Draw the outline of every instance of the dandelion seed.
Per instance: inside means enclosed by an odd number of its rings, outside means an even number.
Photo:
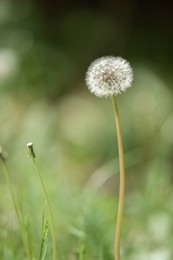
[[[131,86],[133,79],[133,71],[129,63],[124,59],[120,57],[108,56],[104,57],[102,57],[97,59],[90,65],[86,74],[86,84],[89,90],[97,96],[100,97],[108,97],[115,96],[119,94],[123,93]]]

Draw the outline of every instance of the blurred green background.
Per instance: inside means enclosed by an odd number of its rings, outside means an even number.
[[[118,157],[114,118],[110,100],[100,99],[90,94],[85,85],[85,73],[90,63],[98,57],[108,55],[121,56],[129,61],[134,69],[134,85],[126,94],[117,97],[120,112],[125,154],[126,172],[126,185],[125,208],[122,231],[122,260],[173,260],[173,159],[173,78],[172,74],[173,64],[173,24],[171,6],[168,2],[157,3],[146,1],[74,1],[46,0],[42,1],[0,0],[0,143],[8,153],[8,166],[22,210],[28,224],[34,253],[36,257],[40,235],[42,214],[45,209],[44,200],[32,163],[27,157],[27,142],[33,141],[38,160],[53,206],[57,237],[58,259],[78,259],[81,248],[85,247],[86,259],[113,260],[113,246],[118,194]],[[6,182],[0,167],[0,259],[24,259],[20,232]],[[47,259],[51,259],[51,240],[50,238]]]

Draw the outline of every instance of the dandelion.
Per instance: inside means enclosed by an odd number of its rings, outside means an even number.
[[[124,93],[131,85],[133,78],[133,74],[132,69],[129,63],[124,59],[120,57],[106,56],[108,57],[103,57],[95,60],[89,67],[86,76],[86,86],[87,84],[89,90],[97,96],[100,97],[111,97],[112,95],[116,96],[118,94]]]
[[[124,202],[125,173],[124,166],[124,158],[122,138],[120,123],[120,119],[119,114],[118,107],[115,96],[119,94],[123,93],[131,86],[133,79],[133,71],[129,63],[124,59],[120,57],[106,56],[108,57],[103,57],[96,60],[90,65],[86,74],[86,84],[89,90],[94,94],[99,97],[110,97],[112,100],[113,109],[115,118],[116,127],[118,143],[119,163],[120,174],[119,193],[119,197],[117,217],[116,225],[114,255],[116,260],[120,260],[120,234],[122,221]]]

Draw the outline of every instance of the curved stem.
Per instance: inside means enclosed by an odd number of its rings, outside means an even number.
[[[115,260],[119,260],[120,258],[120,237],[122,220],[124,203],[124,193],[125,179],[124,160],[123,147],[121,130],[120,125],[120,120],[118,108],[115,96],[112,96],[112,102],[115,118],[117,135],[118,145],[119,161],[120,177],[119,190],[119,194],[118,209],[116,226],[115,239],[114,258]]]

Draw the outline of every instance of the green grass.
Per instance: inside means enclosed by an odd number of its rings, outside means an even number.
[[[115,204],[116,199],[113,196],[95,192],[88,188],[83,189],[75,187],[70,187],[66,181],[62,180],[56,184],[56,190],[50,186],[48,190],[52,197],[54,208],[54,217],[56,221],[55,233],[57,234],[57,243],[58,259],[113,259],[113,247],[116,209]],[[130,194],[126,194],[126,204],[122,232],[122,259],[136,259],[139,257],[144,260],[147,254],[148,259],[156,259],[153,254],[163,256],[163,259],[171,259],[172,255],[172,217],[173,211],[170,206],[172,202],[173,196],[168,176],[163,178],[160,173],[159,178],[157,170],[153,172],[155,181],[151,180],[151,176],[147,176],[146,181],[146,187],[142,192],[138,190]],[[28,209],[23,210],[23,215],[27,217],[30,228],[30,240],[32,242],[35,259],[45,259],[43,258],[38,258],[39,254],[44,256],[46,251],[46,259],[52,259],[52,244],[48,227],[47,219],[42,219],[42,212],[45,211],[44,202],[39,193],[35,191],[30,192],[30,204]],[[3,214],[4,222],[1,216],[1,235],[0,233],[1,249],[0,254],[2,259],[24,259],[25,253],[22,241],[22,237],[13,208],[8,195],[8,189],[4,194],[4,199],[9,202],[3,209]],[[23,204],[27,204],[27,195],[23,200]],[[161,168],[160,164],[155,167]],[[14,215],[10,217],[9,212]]]
[[[47,225],[48,211],[38,178],[35,174],[32,163],[27,157],[26,143],[31,140],[34,144],[37,159],[50,200],[54,219],[57,250],[57,259],[64,260],[78,259],[83,260],[113,260],[113,250],[115,222],[117,211],[118,185],[118,169],[116,145],[114,138],[114,123],[109,102],[98,100],[84,93],[77,93],[61,98],[56,104],[51,105],[44,99],[28,101],[3,93],[0,97],[1,144],[8,153],[7,165],[13,186],[28,233],[34,257],[39,260],[39,255],[46,253],[45,259],[52,259],[52,244],[49,220]],[[125,204],[122,228],[122,260],[172,260],[173,205],[172,176],[172,120],[173,98],[163,83],[158,80],[156,76],[141,70],[137,71],[136,87],[120,100],[123,135],[125,147],[126,185]],[[22,239],[22,235],[7,184],[0,165],[0,260],[26,259],[26,255]],[[147,100],[147,106],[143,97]]]

